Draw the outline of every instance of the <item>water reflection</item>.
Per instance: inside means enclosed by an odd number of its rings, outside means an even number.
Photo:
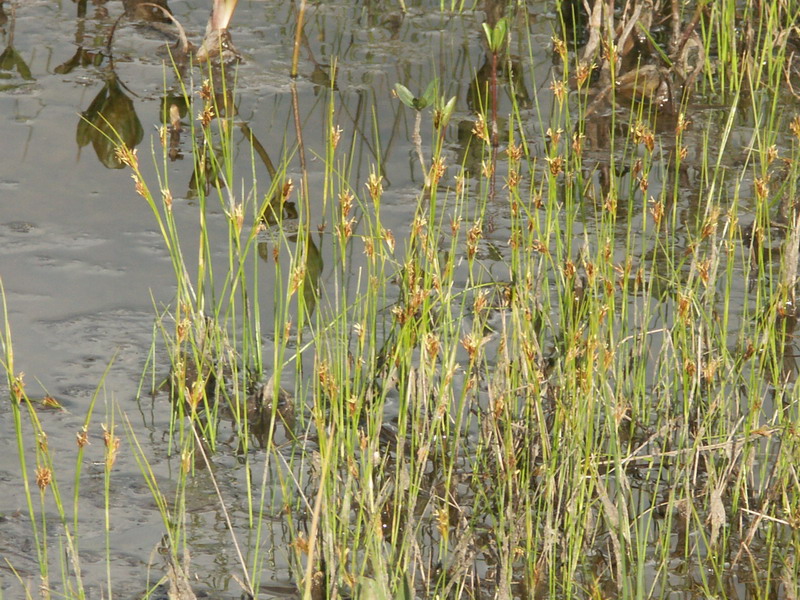
[[[4,23],[9,22],[9,28],[6,47],[0,56],[0,82],[0,90],[4,91],[19,87],[25,83],[34,79],[32,75],[29,67],[18,51],[14,47],[14,33],[15,11],[13,4],[11,11],[11,17],[8,18],[2,8],[2,2],[0,2],[0,14],[2,18],[0,22]],[[21,78],[23,81],[20,81],[15,77]]]
[[[167,15],[171,13],[166,0],[123,0],[123,6],[127,17],[133,19],[138,19],[150,22],[170,23],[170,19]]]
[[[86,0],[80,0],[77,5],[77,19],[75,39],[75,43],[77,47],[76,51],[70,59],[55,67],[54,72],[58,74],[68,74],[78,67],[86,67],[90,65],[100,66],[104,58],[101,51],[93,51],[85,49],[86,7]]]
[[[82,113],[77,127],[76,138],[79,148],[91,144],[100,162],[108,168],[118,169],[124,166],[116,156],[115,148],[120,141],[130,148],[134,148],[143,140],[143,128],[135,110],[133,101],[126,95],[114,70],[109,70],[103,88],[94,99],[86,111]]]
[[[3,79],[9,79],[13,77],[14,70],[23,80],[30,81],[34,79],[28,66],[20,54],[16,51],[12,45],[8,45],[0,56],[0,68],[3,72],[0,76]],[[3,86],[5,89],[17,86]]]

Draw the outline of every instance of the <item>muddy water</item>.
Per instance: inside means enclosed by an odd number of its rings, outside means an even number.
[[[164,65],[165,44],[175,42],[173,29],[132,19],[121,20],[113,42],[116,83],[109,83],[106,37],[124,8],[120,1],[85,3],[85,16],[78,16],[81,3],[29,0],[12,9],[6,1],[2,42],[16,52],[17,61],[1,74],[0,89],[0,275],[6,293],[16,372],[23,372],[30,396],[53,395],[66,410],[41,411],[40,417],[57,457],[56,474],[68,498],[74,473],[75,439],[90,401],[100,385],[95,423],[119,423],[118,405],[136,427],[162,491],[169,497],[181,464],[168,456],[169,400],[163,395],[147,396],[153,382],[140,380],[152,346],[154,313],[174,298],[173,269],[149,207],[134,191],[128,171],[119,169],[103,143],[86,142],[79,118],[103,92],[127,109],[129,133],[151,180],[154,172],[147,162],[152,137],[160,123],[164,89],[176,90],[175,78]],[[420,91],[437,72],[447,83],[445,94],[459,98],[454,122],[463,120],[470,131],[472,79],[483,65],[482,12],[441,13],[437,2],[412,2],[404,18],[397,3],[326,2],[310,8],[298,85],[309,156],[324,154],[324,119],[334,59],[336,116],[354,158],[352,179],[362,182],[377,161],[384,165],[383,221],[402,239],[422,180],[411,142],[412,118],[390,94],[396,81]],[[288,72],[296,16],[290,2],[241,0],[232,24],[234,41],[244,59],[237,72],[238,115],[276,159],[293,140]],[[111,577],[117,597],[140,596],[164,571],[156,550],[165,528],[131,451],[122,451],[117,459],[109,501]],[[19,597],[21,586],[38,587],[36,556],[20,482],[16,443],[7,403],[0,403],[0,555],[17,569],[23,584],[0,563],[0,588],[9,599]],[[238,571],[225,521],[202,469],[187,492],[193,567],[201,575],[196,587],[216,598],[238,598],[240,591],[230,575]],[[106,585],[103,489],[103,444],[99,426],[91,430],[78,511],[81,566],[89,597],[98,598]],[[528,138],[542,140],[536,113],[551,113],[551,34],[559,28],[551,3],[530,3],[528,22],[534,66],[522,70],[520,107],[529,115]],[[275,541],[262,575],[263,597],[291,597],[296,591],[288,571],[285,532],[277,518],[266,536]],[[246,474],[232,452],[221,452],[215,466],[239,535],[247,536],[243,491]],[[183,157],[170,164],[170,176],[178,189],[174,208],[179,219],[191,223],[197,207],[189,192],[192,162]],[[170,7],[197,44],[210,8],[205,1],[175,2]],[[470,161],[459,126],[453,125],[445,152],[449,162]],[[489,237],[502,245],[509,238],[505,213],[494,209],[496,221]],[[706,107],[695,117],[716,132],[725,114]],[[698,173],[688,169],[684,210],[690,212]],[[752,125],[745,118],[733,133],[742,148],[751,139]],[[244,174],[250,172],[250,152],[242,137],[236,150]],[[310,188],[322,188],[322,165],[311,163]],[[502,256],[487,249],[480,258],[503,269]],[[650,193],[657,196],[662,183],[654,170]],[[260,166],[257,176],[264,191],[270,179]],[[224,236],[224,219],[209,224]],[[52,523],[58,522],[54,505],[46,505]],[[519,47],[518,54],[528,62],[528,48]],[[53,532],[52,554],[60,552]],[[224,264],[225,248],[219,248],[220,264]]]

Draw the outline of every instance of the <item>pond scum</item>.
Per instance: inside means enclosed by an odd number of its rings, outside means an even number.
[[[474,89],[481,111],[469,114],[450,96],[444,72],[416,97],[413,82],[398,82],[395,101],[413,120],[413,158],[423,173],[407,229],[391,231],[382,219],[383,165],[376,163],[364,182],[350,176],[352,155],[342,149],[333,82],[327,95],[326,150],[312,165],[324,169],[321,189],[311,189],[302,118],[293,81],[295,144],[275,165],[246,126],[236,121],[234,67],[217,65],[182,72],[194,162],[200,237],[186,234],[173,210],[167,155],[181,119],[165,105],[164,125],[152,145],[158,177],[145,175],[142,155],[117,141],[116,158],[131,171],[137,193],[150,205],[174,265],[178,296],[157,325],[171,364],[151,363],[152,379],[165,374],[174,409],[171,449],[182,465],[175,495],[166,496],[149,465],[148,448],[121,409],[104,424],[106,495],[113,484],[115,455],[133,452],[165,522],[163,573],[172,598],[194,598],[185,490],[193,477],[232,450],[219,442],[222,428],[237,434],[236,453],[247,469],[243,525],[232,525],[225,488],[212,487],[230,528],[230,547],[238,565],[232,574],[244,597],[263,597],[261,574],[276,553],[283,556],[299,597],[306,598],[797,598],[800,507],[798,403],[794,338],[800,221],[797,193],[800,118],[781,108],[796,105],[800,7],[795,1],[607,2],[557,4],[562,26],[552,39],[556,78],[535,94],[553,94],[553,111],[521,110],[520,72],[535,65],[524,6],[487,4],[480,33],[486,59]],[[83,598],[77,512],[67,513],[42,426],[14,367],[8,319],[3,342],[24,483],[41,573],[41,596]],[[246,189],[234,167],[232,137],[239,130],[251,141],[253,170],[263,162],[272,176],[269,190]],[[471,122],[468,152],[458,160],[447,150],[456,115]],[[749,115],[751,136],[746,147],[732,148],[732,131],[740,113]],[[207,225],[212,206],[223,211],[228,235],[219,240]],[[39,437],[33,458],[26,454],[22,420],[28,417]],[[77,507],[83,442],[93,417],[91,406],[79,442],[74,501]],[[264,322],[258,308],[266,289],[272,291],[272,322]],[[212,248],[228,247],[227,269],[212,268]],[[52,494],[60,511],[55,522],[36,504]],[[285,540],[266,535],[267,520],[281,519]],[[48,552],[47,529],[58,530],[62,553]],[[108,556],[107,596],[114,591],[113,557]],[[297,45],[307,7],[297,11]],[[697,106],[716,106],[711,119]],[[500,114],[500,97],[513,108]]]

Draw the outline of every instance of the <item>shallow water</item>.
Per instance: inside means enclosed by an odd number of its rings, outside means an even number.
[[[141,375],[152,347],[155,313],[174,299],[175,289],[173,269],[149,206],[135,193],[128,170],[111,168],[113,160],[75,142],[81,116],[104,86],[109,58],[101,56],[110,27],[123,11],[122,2],[89,2],[85,19],[77,17],[75,3],[33,0],[18,5],[14,16],[7,2],[3,42],[13,45],[27,67],[8,72],[0,84],[0,266],[13,342],[15,372],[23,372],[30,397],[54,396],[66,411],[41,410],[40,418],[61,464],[55,475],[67,491],[74,471],[75,441],[90,400],[102,382],[95,422],[116,423],[122,437],[118,408],[127,415],[147,448],[152,467],[168,498],[181,462],[168,456],[169,401],[165,393],[147,396],[154,383]],[[364,182],[372,165],[381,162],[385,177],[382,216],[400,240],[408,228],[422,180],[411,140],[412,116],[391,96],[395,81],[420,91],[436,73],[448,73],[445,94],[459,98],[445,153],[452,165],[468,154],[457,120],[471,127],[470,85],[483,60],[481,12],[441,13],[434,2],[412,3],[404,19],[396,3],[328,2],[310,7],[298,83],[310,167],[310,189],[323,189],[323,169],[312,157],[325,151],[324,119],[334,61],[336,117],[344,132],[342,143],[353,150],[353,181]],[[232,25],[234,43],[245,58],[237,72],[238,116],[277,160],[294,139],[288,75],[295,18],[291,2],[240,0]],[[117,597],[139,596],[148,588],[148,563],[153,562],[150,585],[164,570],[155,552],[163,534],[163,523],[125,437],[114,471],[110,503],[112,578]],[[165,87],[176,90],[175,77],[164,64],[166,43],[175,39],[145,23],[123,19],[113,40],[116,74],[139,119],[143,135],[138,154],[149,178],[155,172],[147,163],[160,118]],[[238,571],[224,519],[201,468],[187,492],[193,568],[202,574],[197,586],[215,598],[238,598],[240,591],[230,575]],[[19,465],[9,407],[0,403],[0,481],[7,492],[0,497],[0,556],[8,559],[31,590],[38,586],[36,562],[23,494],[19,493]],[[82,573],[90,598],[100,598],[106,582],[103,522],[103,441],[99,426],[91,430],[79,511]],[[526,68],[522,83],[530,98],[520,100],[529,119],[529,139],[543,139],[536,113],[552,111],[550,35],[559,28],[551,3],[528,3],[534,78]],[[289,575],[286,532],[277,518],[266,535],[275,541],[262,575],[262,597],[293,597],[296,587]],[[237,534],[246,536],[245,474],[232,444],[215,459],[217,477],[230,505]],[[498,207],[480,257],[501,273],[504,247],[509,235],[507,207]],[[175,200],[175,213],[190,224],[197,208],[188,191],[192,162],[185,158],[170,164],[170,177],[186,195]],[[171,8],[197,44],[209,12],[206,1],[174,2]],[[692,114],[704,131],[718,131],[726,114],[705,106]],[[691,220],[699,173],[689,168],[680,210]],[[19,597],[20,584],[6,566],[0,563],[0,588],[10,598]],[[753,124],[744,115],[734,131],[734,147],[744,147],[751,141]],[[99,58],[66,72],[64,66],[80,45]],[[236,158],[248,174],[252,157],[241,135]],[[218,208],[210,230],[224,234],[226,225]],[[266,191],[270,178],[258,162],[259,189]],[[662,184],[654,170],[650,193],[656,197]],[[299,166],[293,161],[289,175],[299,179]],[[218,249],[219,266],[225,264],[226,248]],[[423,140],[430,139],[430,123],[423,126]],[[261,311],[271,314],[268,293]],[[58,522],[52,505],[47,505],[53,523]],[[742,156],[725,157],[734,165]]]

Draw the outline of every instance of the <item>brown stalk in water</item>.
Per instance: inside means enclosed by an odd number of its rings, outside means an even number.
[[[181,24],[168,10],[161,6],[156,4],[147,2],[148,3],[142,3],[141,6],[150,6],[163,12],[165,16],[171,20],[178,30],[179,40],[181,44],[181,53],[185,55],[189,50],[189,43],[186,35],[185,30]]]
[[[293,52],[292,60],[291,75],[292,78],[296,78],[298,70],[299,56],[300,47],[302,39],[302,33],[304,25],[304,19],[306,7],[306,3],[305,0],[301,0],[298,15],[298,19],[296,28]]]
[[[203,41],[197,53],[198,62],[204,62],[213,57],[220,54],[224,51],[228,51],[238,58],[238,54],[232,44],[228,28],[237,4],[239,0],[215,0],[207,25]]]
[[[238,0],[215,0],[207,27],[207,32],[210,30],[222,30],[227,29],[236,7]]]

